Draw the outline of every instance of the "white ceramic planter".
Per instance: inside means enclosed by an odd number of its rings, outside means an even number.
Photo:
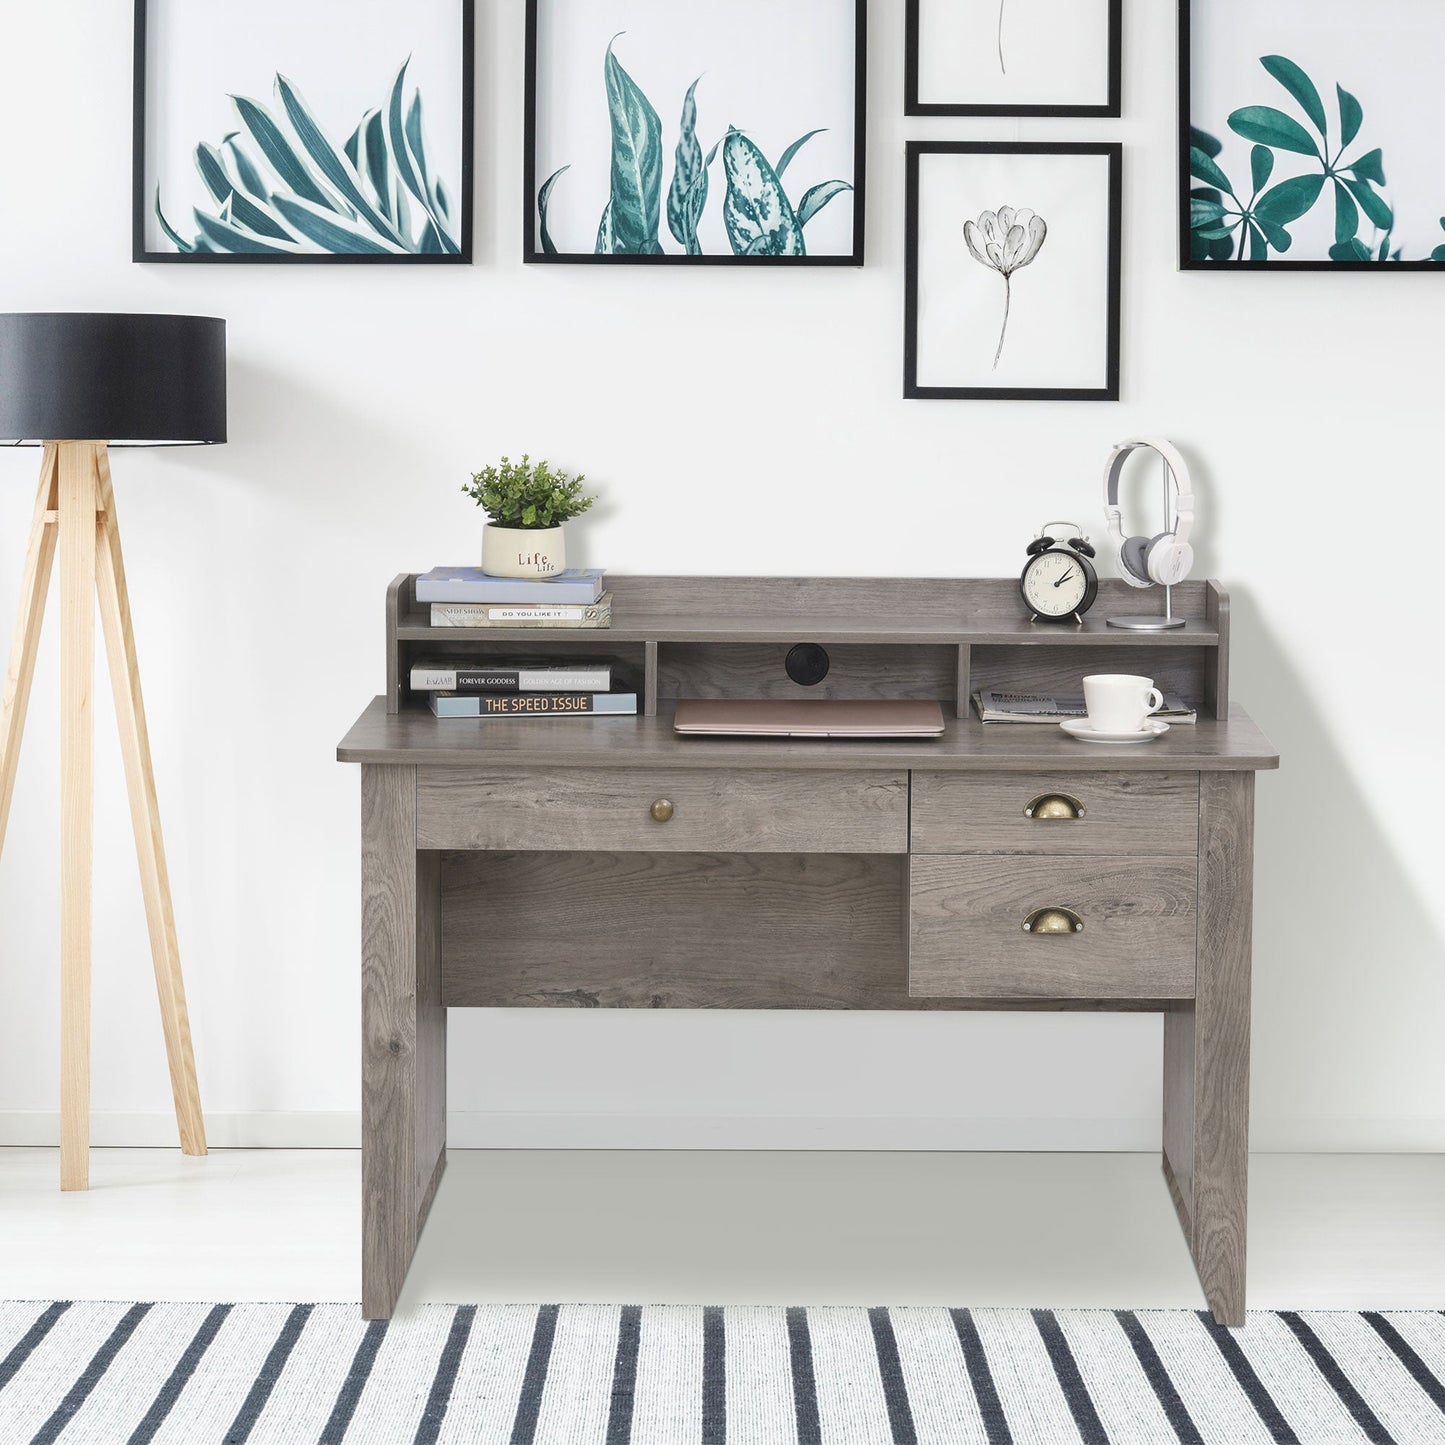
[[[517,578],[548,578],[566,570],[564,529],[561,525],[545,529],[522,529],[505,527],[489,522],[483,528],[482,571],[494,576]]]

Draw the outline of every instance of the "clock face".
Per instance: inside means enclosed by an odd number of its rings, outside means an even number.
[[[1083,607],[1089,581],[1083,561],[1071,552],[1047,551],[1029,560],[1022,578],[1022,590],[1025,601],[1039,615],[1053,618],[1066,617]]]

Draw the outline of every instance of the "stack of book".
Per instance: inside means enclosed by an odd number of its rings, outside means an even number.
[[[424,693],[435,716],[449,718],[492,718],[526,716],[578,716],[588,714],[637,714],[638,702],[636,691],[613,691],[614,666],[611,660],[581,660],[575,661],[489,658],[482,659],[418,660],[413,663],[409,679],[412,690]]]
[[[415,594],[418,604],[430,604],[430,624],[435,627],[496,628],[609,628],[611,623],[611,594],[605,590],[601,570],[569,570],[543,580],[494,577],[474,567],[435,568],[417,577]]]

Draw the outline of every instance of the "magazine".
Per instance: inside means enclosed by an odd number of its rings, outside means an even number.
[[[1083,696],[1056,696],[1049,694],[985,689],[973,693],[973,702],[981,721],[988,722],[1055,724],[1063,720],[1086,717],[1087,713]],[[1152,716],[1169,723],[1190,724],[1197,722],[1197,711],[1176,693],[1163,692],[1164,706]]]

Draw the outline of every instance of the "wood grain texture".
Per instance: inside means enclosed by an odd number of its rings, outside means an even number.
[[[970,719],[972,684],[972,647],[968,644],[960,644],[957,649],[955,689],[955,714],[958,719]]]
[[[388,716],[384,699],[374,699],[337,748],[341,762],[416,765],[439,768],[594,767],[606,768],[791,769],[810,771],[876,769],[1022,771],[1118,772],[1124,766],[1119,750],[1077,742],[1055,728],[981,723],[948,715],[944,736],[931,740],[826,740],[683,737],[673,731],[671,706],[662,703],[657,717],[512,718],[462,726],[414,706]],[[1155,742],[1130,750],[1127,766],[1131,773],[1277,768],[1278,752],[1237,705],[1226,723],[1204,720],[1194,726],[1175,728]]]
[[[909,857],[909,989],[916,996],[1006,996],[1179,998],[1193,994],[1195,965],[1197,872],[1194,858],[1035,858],[913,854]],[[1049,936],[1023,931],[1023,921],[1033,910],[1055,907],[1071,909],[1084,921],[1082,932]]]
[[[841,644],[828,647],[830,663],[828,674],[819,684],[804,687],[790,680],[784,667],[792,643],[728,644],[679,642],[660,644],[659,696],[664,699],[695,698],[808,698],[831,699],[905,698],[952,701],[956,698],[957,647],[945,644],[917,644],[909,647]],[[800,634],[794,641],[809,642],[812,638]]]
[[[442,855],[443,939],[443,1001],[449,1007],[850,1009],[905,1010],[1162,1008],[1161,1000],[921,999],[908,996],[903,932],[903,861],[895,856],[857,855],[569,853],[448,853]]]
[[[402,670],[403,660],[397,640],[398,623],[404,609],[411,605],[411,597],[414,593],[414,584],[411,574],[400,574],[388,586],[385,611],[387,644],[386,649],[386,689],[387,709],[392,715],[400,711],[404,695],[404,686]]]
[[[1205,1295],[1219,1324],[1244,1325],[1245,1304],[1253,868],[1254,775],[1201,778],[1199,873],[1199,960],[1193,1036],[1194,1135],[1191,1209],[1193,1222],[1192,1251]],[[1179,1065],[1166,1057],[1166,1070]]]
[[[1127,854],[1156,855],[1195,854],[1198,844],[1198,773],[1118,773],[1076,774],[1061,770],[1031,773],[918,773],[912,778],[910,848],[919,853],[998,853],[1065,856]],[[1029,804],[1045,794],[1062,794],[1077,801],[1083,812],[1078,818],[1045,819],[1025,815]]]
[[[643,711],[646,716],[656,716],[658,708],[659,686],[659,644],[654,641],[649,641],[644,644],[644,666]]]
[[[770,770],[717,770],[569,768],[521,771],[477,768],[465,770],[422,768],[417,771],[418,847],[441,849],[587,849],[661,851],[900,853],[907,851],[908,779],[902,770],[834,773],[820,786],[793,772]],[[675,809],[669,821],[656,822],[649,809],[659,800],[669,800]],[[571,727],[570,721],[549,720],[553,727]]]
[[[604,634],[616,641],[791,643],[802,639],[828,644],[997,642],[1026,648],[1058,644],[1059,628],[1033,623],[1020,604],[1016,579],[637,577],[609,575],[607,582],[614,599],[612,628]],[[1136,609],[1138,597],[1113,578],[1101,582],[1099,602],[1081,627],[1069,630],[1073,645],[1149,650],[1159,646],[1158,636],[1120,633],[1105,627],[1107,613]],[[1175,590],[1175,612],[1190,619],[1184,629],[1170,634],[1171,647],[1211,647],[1216,639],[1204,616],[1204,583],[1190,581]],[[414,590],[399,595],[398,640],[417,641],[433,635],[427,608],[408,601]],[[535,631],[446,629],[495,641],[524,643]]]
[[[973,645],[972,690],[997,689],[1035,691],[1073,697],[1082,694],[1082,679],[1086,674],[1115,672],[1150,676],[1162,691],[1177,693],[1196,705],[1202,700],[1213,653],[1201,647],[1178,647],[1159,642],[1146,653],[1136,647],[1080,646],[1081,640],[1071,631],[1066,642],[1022,648],[1016,645]],[[1112,629],[1110,640],[1128,635],[1174,638],[1177,634],[1128,634]],[[1054,640],[1060,636],[1058,627],[1050,628]],[[1138,611],[1137,596],[1132,610]]]
[[[435,857],[416,853],[415,778],[413,769],[372,767],[362,772],[362,1303],[364,1318],[389,1318],[404,1281],[444,1146],[445,1016],[439,1001],[437,893],[438,867]]]
[[[1230,633],[1230,606],[1228,593],[1218,582],[1211,580],[1206,583],[1206,621],[1213,626],[1218,635],[1218,644],[1213,653],[1214,666],[1205,673],[1204,704],[1216,718],[1228,716],[1230,705],[1229,665]]]
[[[443,997],[448,1005],[682,1008],[874,1008],[906,991],[901,935],[902,860],[874,855],[564,852],[443,855]]]
[[[445,1154],[447,1017],[442,1001],[441,943],[441,855],[435,852],[416,853],[417,926],[416,931],[416,1023],[415,1196],[419,1234]]]
[[[174,1105],[182,1151],[189,1155],[205,1155],[207,1151],[169,878],[114,496],[106,451],[98,453],[100,517],[97,522],[96,588],[114,701]]]
[[[1195,1136],[1195,1032],[1196,1016],[1194,1000],[1178,1002],[1165,1012],[1163,1020],[1163,1073],[1162,1144],[1166,1176],[1180,1196],[1180,1203],[1186,1215],[1192,1215]],[[1185,1234],[1192,1246],[1193,1230],[1191,1222],[1185,1226]]]
[[[58,444],[58,486],[61,642],[61,1190],[88,1189],[93,823],[94,645],[98,468],[96,443],[67,441]]]
[[[18,767],[19,755],[40,641],[46,599],[50,583],[58,533],[52,518],[58,507],[58,444],[45,444],[32,524],[22,577],[21,595],[0,712],[0,853],[4,845]]]

